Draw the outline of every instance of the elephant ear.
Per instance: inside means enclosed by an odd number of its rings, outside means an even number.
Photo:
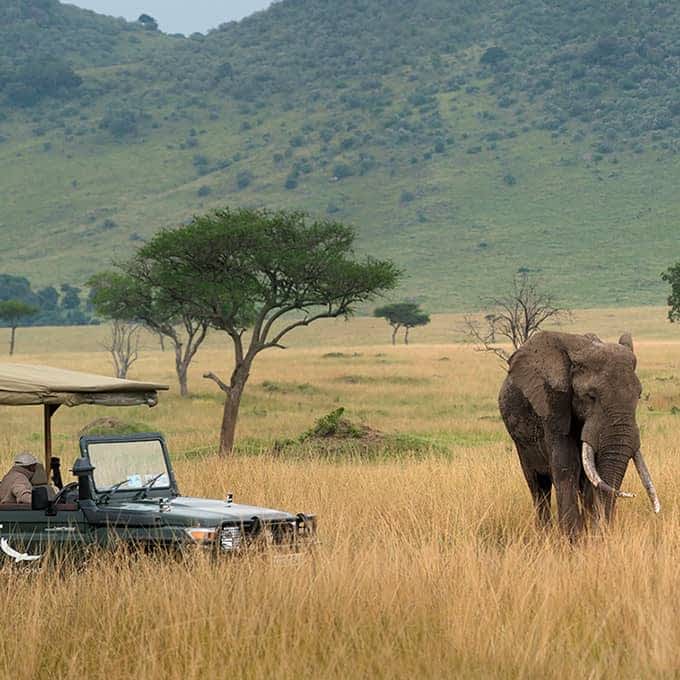
[[[633,354],[633,362],[634,370],[637,366],[637,358],[635,354],[634,347],[633,339],[631,333],[624,333],[619,339],[619,344],[626,347],[630,349]]]
[[[628,347],[634,354],[634,345],[632,335],[629,333],[624,333],[619,339],[619,344]]]
[[[569,433],[571,422],[571,361],[559,333],[542,332],[535,335],[513,354],[509,363],[509,374],[513,383],[519,388],[531,404],[536,413],[544,420],[550,422],[550,429],[565,435]]]

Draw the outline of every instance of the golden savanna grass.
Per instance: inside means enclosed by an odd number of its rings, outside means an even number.
[[[457,317],[436,317],[432,327],[414,334],[414,346],[391,348],[385,326],[367,318],[325,327],[295,338],[289,350],[262,355],[250,379],[239,428],[240,453],[227,461],[213,455],[220,414],[219,392],[200,374],[228,366],[229,348],[215,335],[191,371],[193,398],[184,402],[170,392],[156,409],[119,411],[115,414],[167,433],[183,493],[219,497],[233,489],[237,500],[319,514],[320,545],[296,560],[266,553],[213,562],[194,554],[183,560],[117,554],[96,557],[80,570],[0,568],[3,610],[0,649],[2,677],[289,678],[402,677],[595,678],[675,677],[680,671],[680,515],[676,498],[680,481],[680,341],[664,323],[662,310],[587,313],[564,329],[593,330],[608,338],[629,327],[636,329],[639,372],[645,389],[638,416],[645,450],[663,505],[662,516],[653,517],[637,477],[630,471],[624,486],[639,497],[619,504],[616,524],[609,532],[570,546],[556,534],[535,531],[531,503],[515,455],[497,413],[496,395],[503,373],[499,361],[455,342]],[[414,447],[396,456],[321,458],[297,447],[276,455],[274,441],[298,436],[320,416],[343,405],[350,418],[387,433],[409,435]],[[108,373],[107,355],[97,349],[99,329],[21,331],[18,360]],[[6,467],[14,450],[41,447],[39,409],[1,409],[0,462]],[[77,431],[91,419],[112,411],[87,407],[60,410],[55,418],[56,448],[68,466],[76,454]],[[142,355],[131,376],[173,381],[172,357],[154,346]]]

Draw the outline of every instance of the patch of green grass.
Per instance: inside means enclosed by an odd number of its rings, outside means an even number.
[[[355,374],[348,374],[336,378],[335,381],[347,384],[379,384],[404,385],[424,385],[431,381],[427,378],[422,378],[410,376],[401,376],[397,375],[380,377]]]
[[[298,383],[278,382],[267,380],[260,384],[260,386],[264,391],[269,393],[292,394],[300,394],[313,395],[320,394],[321,390],[319,388],[308,383]]]

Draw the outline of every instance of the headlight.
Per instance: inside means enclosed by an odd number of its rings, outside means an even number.
[[[217,530],[213,528],[187,528],[185,531],[189,537],[199,544],[211,543],[215,541],[217,536]]]

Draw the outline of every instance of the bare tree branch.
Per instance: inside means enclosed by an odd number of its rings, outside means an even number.
[[[119,320],[115,320],[111,322],[109,339],[102,345],[111,355],[112,362],[115,372],[117,378],[125,379],[130,368],[138,360],[140,345],[140,336],[141,328],[140,324],[126,322]]]
[[[209,379],[215,382],[222,391],[228,394],[230,393],[230,387],[220,379],[217,375],[212,372],[207,372],[209,373],[204,373],[203,377],[206,379]]]
[[[464,317],[468,335],[478,344],[477,351],[490,351],[507,363],[511,355],[502,348],[497,346],[498,339],[503,338],[509,342],[515,351],[549,321],[558,322],[571,316],[570,312],[558,305],[551,295],[541,289],[538,281],[531,279],[526,272],[514,277],[512,288],[506,296],[489,299],[486,306],[492,310],[484,316],[485,327],[480,326],[480,322],[470,317]]]

